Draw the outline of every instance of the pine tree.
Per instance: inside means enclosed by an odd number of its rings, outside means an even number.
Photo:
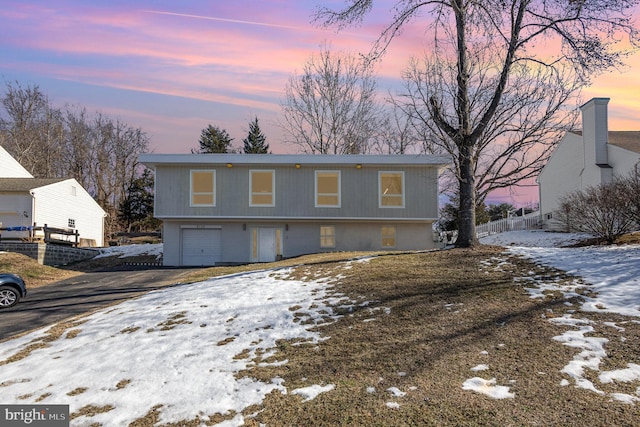
[[[266,138],[259,127],[258,118],[256,117],[249,125],[249,132],[247,138],[243,139],[244,145],[244,153],[249,154],[269,154],[269,146],[266,142]]]
[[[140,177],[135,178],[129,183],[126,196],[120,203],[117,218],[129,233],[135,229],[139,231],[146,230],[155,230],[160,226],[160,222],[153,217],[154,196],[153,192],[154,184],[154,178],[149,169],[145,169],[143,173]]]
[[[197,150],[191,150],[192,153],[204,154],[213,153],[230,153],[231,143],[234,140],[228,135],[227,131],[216,126],[209,125],[208,127],[202,130],[199,142],[200,148]]]

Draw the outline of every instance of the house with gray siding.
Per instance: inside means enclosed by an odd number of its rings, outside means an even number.
[[[164,264],[168,266],[193,266],[271,261],[311,253],[335,251],[392,250],[423,250],[435,247],[432,225],[438,218],[438,181],[440,173],[449,161],[443,156],[404,155],[287,155],[265,154],[143,154],[138,160],[155,172],[155,217],[163,221]]]
[[[640,131],[609,131],[608,126],[608,108],[609,98],[594,98],[581,106],[582,120],[582,129],[567,133],[561,140],[538,177],[540,209],[545,228],[559,229],[563,226],[558,220],[558,211],[563,197],[572,192],[582,190],[611,182],[616,177],[623,177],[633,173],[640,173]]]

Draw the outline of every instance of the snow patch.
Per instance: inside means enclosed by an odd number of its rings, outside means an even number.
[[[478,377],[474,377],[466,380],[462,385],[463,390],[470,390],[497,399],[514,398],[515,394],[510,392],[510,387],[496,385],[496,379],[486,380]]]

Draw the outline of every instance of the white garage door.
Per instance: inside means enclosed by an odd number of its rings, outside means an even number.
[[[221,259],[221,229],[192,229],[186,228],[182,230],[182,265],[189,266],[208,266],[213,265]]]

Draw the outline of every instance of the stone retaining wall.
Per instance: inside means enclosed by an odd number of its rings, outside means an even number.
[[[74,262],[90,259],[99,254],[99,251],[91,249],[77,248],[61,245],[40,243],[2,242],[0,245],[0,251],[15,252],[23,254],[37,260],[39,264],[53,266],[65,265]]]

